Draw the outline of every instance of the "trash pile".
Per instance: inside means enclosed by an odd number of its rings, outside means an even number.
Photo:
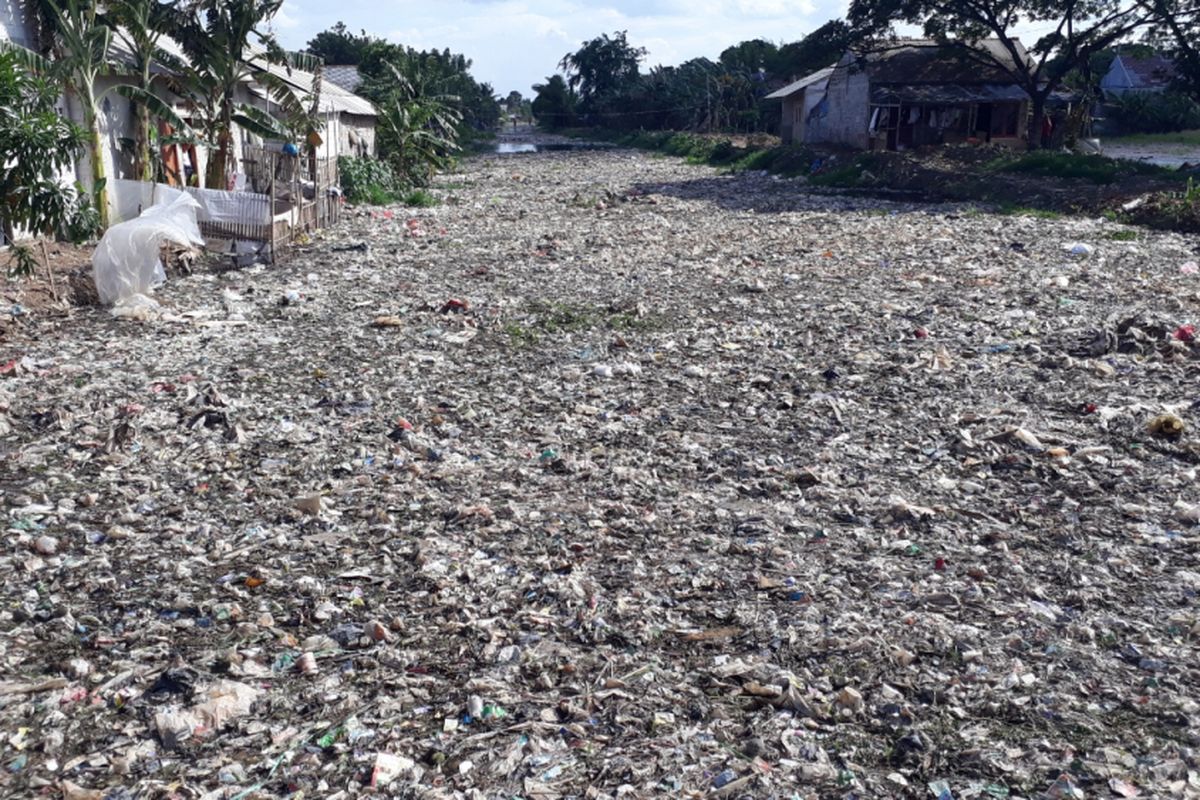
[[[1199,281],[1195,240],[1089,219],[1043,219],[820,193],[761,174],[729,175],[625,150],[473,158],[437,183],[435,209],[357,209],[282,265],[172,277],[157,295],[173,313],[135,321],[98,309],[26,322],[0,350],[0,484],[6,533],[0,555],[0,793],[10,797],[121,798],[798,797],[1072,798],[1198,796],[1200,608]]]

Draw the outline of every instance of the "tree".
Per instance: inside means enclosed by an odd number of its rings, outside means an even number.
[[[836,63],[855,42],[857,37],[855,31],[844,20],[836,19],[827,22],[808,34],[801,40],[785,45],[780,49],[773,71],[778,76],[786,80],[794,80]]]
[[[426,96],[456,97],[452,104],[460,113],[460,120],[457,126],[459,138],[472,136],[476,131],[491,131],[499,124],[501,108],[490,85],[477,81],[470,73],[472,62],[463,55],[450,53],[449,49],[420,51],[389,42],[375,41],[367,48],[359,68],[364,80],[357,92],[381,107],[390,105],[398,92],[404,92],[395,79],[395,69],[417,88],[418,94]]]
[[[628,43],[625,31],[619,31],[610,36],[604,34],[584,44],[579,51],[565,55],[558,66],[567,74],[567,84],[573,90],[578,92],[581,108],[586,114],[593,114],[601,111],[606,101],[629,89],[639,79],[639,63],[647,54],[646,48],[634,47]]]
[[[1150,31],[1151,40],[1168,50],[1173,58],[1178,76],[1180,87],[1200,102],[1200,0],[1139,0],[1140,5],[1154,12],[1155,19]]]
[[[504,102],[505,112],[511,115],[519,115],[521,111],[523,103],[523,97],[519,91],[511,91]]]
[[[307,52],[320,58],[328,65],[357,65],[361,64],[369,46],[380,40],[368,35],[365,30],[358,35],[351,34],[344,23],[340,21],[333,28],[319,33],[307,43]]]
[[[546,83],[532,86],[536,94],[532,104],[532,114],[539,124],[549,129],[558,129],[571,126],[575,120],[575,110],[578,99],[576,94],[562,75],[556,74],[547,78]]]
[[[48,16],[46,27],[52,34],[51,63],[39,62],[30,54],[27,64],[43,72],[60,76],[67,90],[75,96],[81,110],[84,128],[88,137],[88,151],[91,175],[91,188],[100,217],[100,228],[107,228],[108,208],[103,147],[98,121],[98,108],[95,86],[97,78],[107,70],[112,30],[99,19],[97,4],[73,0],[65,0],[63,6],[50,0],[43,4],[43,12]]]
[[[167,7],[156,0],[118,0],[109,3],[107,20],[132,57],[132,66],[137,82],[136,87],[118,87],[114,90],[130,99],[134,115],[134,179],[144,181],[153,181],[154,168],[150,153],[151,127],[151,115],[167,120],[178,130],[187,130],[187,126],[177,118],[172,109],[153,94],[153,65],[163,57],[158,44],[168,26]]]
[[[68,0],[61,6],[59,0],[40,0],[36,4],[42,39],[47,42],[45,57],[10,43],[0,43],[0,49],[10,52],[20,65],[52,82],[63,85],[77,100],[81,108],[88,140],[92,200],[100,229],[107,227],[108,211],[105,168],[97,110],[107,94],[116,93],[128,98],[139,111],[136,129],[139,139],[147,143],[140,149],[142,166],[148,164],[148,119],[151,112],[179,127],[187,128],[169,106],[153,94],[151,87],[151,66],[156,54],[164,6],[155,0],[117,0],[109,5],[109,14],[100,16],[96,5]],[[110,69],[109,54],[113,33],[118,24],[126,26],[120,32],[133,56],[139,79],[135,85],[117,84],[97,94],[95,81]]]
[[[394,173],[406,184],[420,186],[427,185],[436,170],[446,169],[454,153],[460,149],[457,143],[458,127],[462,120],[461,112],[454,106],[458,98],[451,96],[426,94],[422,82],[411,80],[397,68],[392,67],[395,89],[388,104],[381,106],[377,129],[377,139],[381,154],[392,167]]]
[[[235,125],[265,138],[286,138],[290,131],[261,110],[238,102],[237,88],[250,79],[266,89],[285,117],[293,120],[292,128],[302,127],[309,116],[292,87],[267,68],[269,64],[292,66],[296,59],[285,52],[265,26],[282,5],[282,0],[199,0],[190,6],[176,8],[173,20],[173,32],[189,59],[170,59],[168,63],[175,73],[174,90],[181,96],[207,138],[217,148],[209,154],[205,178],[206,188],[227,189],[227,175]],[[247,55],[252,45],[259,50],[251,58]]]
[[[761,39],[755,39],[741,42],[722,51],[719,57],[720,64],[727,69],[752,73],[773,71],[779,55],[779,49],[775,44]]]
[[[1027,129],[1027,145],[1031,150],[1039,147],[1040,133],[1047,100],[1071,71],[1086,65],[1091,56],[1150,24],[1157,16],[1155,9],[1121,0],[851,0],[849,21],[862,35],[884,35],[897,23],[921,25],[926,35],[958,53],[965,61],[1003,73],[1029,95],[1032,107]],[[1054,27],[1024,52],[1013,29],[1019,24],[1048,24]],[[999,50],[976,46],[987,36],[999,39]]]
[[[0,210],[5,237],[11,242],[18,226],[43,235],[65,227],[75,206],[76,194],[60,182],[58,173],[70,167],[83,148],[87,137],[84,131],[61,116],[55,106],[60,89],[44,77],[25,69],[18,55],[12,52],[0,52]],[[15,245],[12,254],[17,274],[32,272],[34,261],[29,248]]]

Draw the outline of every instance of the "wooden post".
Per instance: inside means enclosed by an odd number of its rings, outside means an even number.
[[[269,180],[268,183],[268,222],[270,250],[270,262],[273,266],[276,262],[276,250],[275,217],[274,213],[275,171],[276,165],[274,152],[268,156],[264,148],[264,156],[268,157]]]

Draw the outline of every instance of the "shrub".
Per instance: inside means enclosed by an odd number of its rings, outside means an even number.
[[[1114,100],[1110,107],[1110,113],[1125,133],[1161,133],[1200,128],[1200,103],[1186,95],[1174,92],[1154,93],[1137,93],[1129,92]]]
[[[998,171],[1024,173],[1046,177],[1083,179],[1096,184],[1110,184],[1123,175],[1136,174],[1161,175],[1169,172],[1158,166],[1139,162],[1115,160],[1098,155],[1089,155],[1039,150],[1015,156],[1004,156],[990,163],[989,167]]]
[[[437,205],[439,201],[432,195],[428,192],[422,189],[414,189],[404,194],[401,199],[403,203],[408,206],[425,208]]]
[[[348,202],[376,205],[383,205],[393,202],[401,187],[394,173],[388,164],[378,159],[341,156],[338,160],[341,187]]]

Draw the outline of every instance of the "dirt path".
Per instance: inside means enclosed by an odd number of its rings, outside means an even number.
[[[353,797],[372,781],[403,797],[928,797],[1031,796],[1053,784],[1104,796],[1120,780],[1153,797],[1192,791],[1198,693],[1196,359],[1185,324],[1198,321],[1195,241],[1091,220],[1045,220],[800,193],[793,183],[756,176],[725,177],[669,159],[621,151],[474,158],[438,183],[439,208],[352,213],[342,229],[318,238],[288,266],[172,279],[160,294],[173,316],[140,325],[95,309],[65,319],[29,317],[0,349],[0,484],[8,527],[0,557],[6,579],[0,613],[2,795],[31,796],[70,782],[68,798],[173,792],[195,797]],[[1152,436],[1146,422],[1169,410],[1187,426],[1179,441]]]

